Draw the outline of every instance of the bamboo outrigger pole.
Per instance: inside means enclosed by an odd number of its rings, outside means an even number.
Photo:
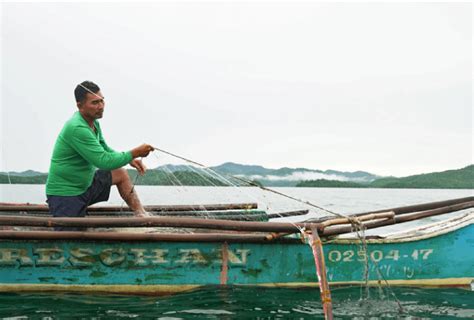
[[[395,215],[399,215],[403,214],[423,211],[460,204],[467,203],[474,201],[474,197],[463,197],[465,198],[460,198],[442,201],[425,203],[421,204],[406,206],[392,208],[353,214],[349,217],[356,217],[365,216],[371,214],[376,214],[386,212],[394,212]],[[324,218],[310,219],[306,222],[312,222],[316,223],[321,222],[328,220],[332,220],[334,218],[329,216]]]
[[[185,218],[156,217],[150,218],[59,218],[37,217],[11,216],[0,216],[0,225],[7,226],[59,227],[88,227],[92,228],[103,227],[164,227],[197,228],[219,230],[262,232],[285,233],[298,233],[304,230],[317,230],[320,236],[324,237],[353,232],[353,226],[348,222],[335,219],[332,225],[329,220],[321,223],[298,223],[254,222]],[[358,217],[364,228],[370,229],[397,223],[415,220],[427,217],[465,209],[474,207],[474,201],[410,214],[399,215],[397,216],[392,213],[371,214]],[[2,233],[3,236],[10,235],[13,231],[9,233]],[[346,225],[338,226],[342,223],[346,223]]]
[[[313,223],[299,223],[267,222],[247,222],[222,220],[172,217],[164,217],[130,218],[126,217],[118,218],[98,218],[94,217],[72,218],[29,217],[21,216],[0,216],[0,225],[7,226],[25,226],[48,227],[87,227],[91,228],[112,227],[168,227],[191,228],[218,229],[222,230],[245,231],[282,232],[289,232],[294,233],[306,228],[308,229],[312,227]]]
[[[85,232],[77,231],[0,231],[0,239],[31,240],[81,240],[90,241],[94,240],[105,241],[150,241],[154,242],[159,241],[182,242],[217,242],[240,243],[266,243],[270,242],[266,234],[250,233],[243,234],[237,233],[232,233],[228,234],[222,233],[197,233],[193,234],[185,233],[142,233],[120,232],[99,232],[89,231]],[[283,239],[280,241],[295,243],[301,243],[301,239]]]
[[[399,215],[394,214],[392,218],[388,216],[384,219],[373,219],[366,223],[363,223],[363,227],[366,229],[372,229],[384,226],[416,220],[432,216],[439,215],[451,212],[458,211],[474,207],[474,200],[469,202],[463,203],[439,208],[412,213],[399,214]],[[320,224],[319,234],[323,236],[330,236],[353,232],[352,226],[345,226],[330,228],[325,228],[324,224],[322,228]],[[375,216],[379,216],[382,214],[375,214]]]
[[[242,210],[257,209],[257,203],[233,203],[229,204],[207,204],[185,205],[156,205],[144,206],[145,210],[151,212],[163,212],[186,211],[192,211],[201,210],[205,211],[224,210]],[[0,203],[0,211],[6,212],[7,211],[43,212],[49,212],[49,209],[47,205],[37,204],[24,204],[4,203]],[[128,207],[114,206],[90,206],[87,211],[100,212],[114,212],[129,211]]]
[[[308,235],[309,239],[309,243],[312,249],[315,262],[317,276],[318,278],[320,291],[324,314],[326,320],[333,320],[332,302],[330,290],[328,282],[322,242],[320,238],[316,229],[311,229],[311,234]]]

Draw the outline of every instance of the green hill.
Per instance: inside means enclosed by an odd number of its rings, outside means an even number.
[[[465,168],[432,173],[422,174],[398,178],[394,177],[381,178],[367,184],[354,182],[330,180],[323,180],[325,179],[302,181],[295,186],[299,187],[328,187],[351,188],[362,188],[366,187],[373,188],[415,188],[438,189],[474,189],[474,165],[470,165]]]
[[[474,165],[470,165],[464,168],[455,170],[415,175],[399,178],[395,177],[379,178],[374,181],[365,183],[350,181],[331,180],[327,179],[307,180],[302,181],[294,180],[270,180],[262,178],[257,178],[245,176],[247,179],[255,181],[265,186],[286,186],[309,187],[357,188],[423,188],[456,189],[474,189]],[[174,168],[168,167],[161,167],[152,170],[148,170],[145,176],[136,178],[136,170],[128,170],[129,174],[134,182],[138,185],[161,185],[166,186],[175,185],[198,186],[223,186],[229,184],[221,179],[210,175],[205,171],[193,169],[195,171],[187,170],[185,166],[175,166]],[[22,173],[15,173],[11,172],[9,178],[6,173],[0,173],[0,184],[6,184],[10,183],[17,184],[44,184],[47,178],[47,174],[38,172],[29,171]],[[262,168],[256,166],[242,167],[254,173]],[[235,164],[229,165],[223,165],[228,170],[237,168],[242,169],[239,165]],[[231,184],[238,185],[245,184],[235,179]],[[277,170],[285,171],[285,167]],[[227,181],[233,179],[226,176]]]
[[[338,188],[364,188],[368,187],[368,185],[354,182],[345,181],[329,180],[323,179],[320,179],[316,180],[312,180],[299,182],[296,186],[297,187],[317,187]]]
[[[295,180],[292,176],[295,175],[300,176],[302,181],[304,176],[320,176],[319,179],[333,180],[331,179],[344,180],[365,183],[373,181],[380,177],[365,171],[348,172],[333,170],[324,170],[326,171],[303,168],[291,168],[285,167],[277,169],[270,169],[256,165],[246,165],[228,162],[218,166],[211,167],[211,169],[220,173],[246,177],[248,179],[252,180],[257,179],[265,185],[268,186],[294,186],[301,181]]]
[[[464,168],[455,170],[449,170],[441,172],[422,174],[398,178],[391,177],[378,179],[370,183],[370,187],[377,188],[426,188],[461,189],[474,189],[474,165],[470,165]]]
[[[47,179],[47,174],[45,174],[45,173],[32,176],[22,175],[17,175],[11,174],[8,176],[7,174],[1,173],[0,176],[0,184],[9,184],[10,182],[13,184],[45,184]]]
[[[129,175],[136,185],[152,185],[171,186],[175,185],[194,186],[224,186],[229,185],[223,181],[209,175],[207,175],[191,171],[181,170],[173,172],[171,175],[169,171],[155,169],[153,170],[148,170],[146,174],[137,178],[137,172],[134,170],[128,170]],[[239,183],[233,182],[235,184]]]
[[[155,169],[156,170],[148,170],[146,175],[137,177],[137,172],[134,170],[128,170],[129,175],[134,183],[137,185],[153,185],[170,186],[174,185],[197,186],[224,186],[229,184],[221,180],[206,174],[182,170],[176,171],[171,174],[167,171]],[[11,174],[9,175],[2,173],[0,176],[0,184],[9,184],[10,182],[13,184],[45,184],[47,179],[47,174],[43,173],[32,176],[18,175]],[[239,185],[239,181],[231,181],[235,185]]]

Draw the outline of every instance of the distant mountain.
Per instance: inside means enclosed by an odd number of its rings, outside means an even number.
[[[214,171],[183,165],[165,165],[148,171],[146,175],[136,179],[138,185],[169,185],[220,186],[229,185],[229,181],[235,185],[244,185],[246,184],[229,176],[239,177],[265,186],[278,187],[296,186],[301,187],[359,187],[382,188],[451,188],[474,189],[474,164],[461,169],[417,175],[399,178],[393,177],[382,177],[363,171],[348,172],[332,170],[323,171],[304,168],[288,168],[270,169],[255,165],[245,165],[230,162],[210,168]],[[45,184],[48,174],[30,170],[22,172],[10,172],[9,176],[5,173],[0,173],[0,184],[12,183],[17,184]],[[128,170],[129,174],[135,182],[136,175],[135,170]]]
[[[47,175],[46,173],[42,173],[35,175],[26,176],[18,175],[11,173],[9,175],[5,173],[0,173],[0,184],[7,184],[11,183],[14,184],[45,184],[47,179]]]
[[[225,181],[209,175],[194,171],[179,170],[172,172],[168,170],[158,169],[149,170],[144,176],[139,176],[138,179],[136,170],[128,170],[128,173],[131,179],[138,185],[150,185],[173,186],[225,186],[230,185]],[[239,183],[232,182],[234,185]]]
[[[392,177],[387,177],[378,179],[369,183],[359,183],[328,180],[317,180],[303,181],[297,184],[298,187],[350,187],[389,188],[413,188],[444,189],[474,189],[474,165],[470,165],[464,168],[453,170],[408,176],[400,178]]]
[[[170,185],[174,184],[193,185],[222,185],[228,183],[224,180],[229,178],[229,176],[235,176],[259,183],[266,186],[281,187],[295,186],[300,182],[306,180],[314,180],[318,179],[368,183],[380,177],[370,173],[361,171],[351,172],[347,172],[332,170],[323,171],[304,168],[291,168],[285,167],[277,169],[269,169],[262,166],[254,165],[244,165],[236,163],[228,162],[221,165],[210,168],[212,171],[193,166],[185,165],[175,165],[167,164],[148,171],[146,176],[138,178],[138,184],[155,185]],[[41,183],[45,183],[48,174],[30,170],[22,172],[10,172],[10,181],[5,173],[0,173],[0,183]],[[232,184],[243,184],[241,181],[233,180]],[[224,177],[224,179],[212,173],[213,170]],[[177,175],[184,181],[176,181],[175,176]],[[129,173],[134,176],[133,170]]]
[[[295,186],[301,181],[305,180],[320,179],[342,181],[368,183],[381,177],[364,171],[348,172],[329,170],[324,171],[304,168],[291,168],[285,167],[277,169],[271,169],[256,165],[246,165],[230,162],[228,162],[218,166],[210,167],[210,169],[225,176],[235,176],[258,182],[266,186],[282,187]],[[206,176],[206,172],[202,169],[198,167],[183,165],[168,165],[157,167],[156,170],[161,170],[174,172],[183,171],[193,171],[195,174],[200,172]]]
[[[255,180],[267,186],[296,186],[300,181],[309,180],[318,180],[322,179],[327,180],[345,181],[367,183],[371,182],[381,177],[364,171],[347,172],[332,170],[326,170],[326,171],[303,168],[291,168],[285,167],[278,169],[270,169],[255,165],[245,165],[229,162],[215,167],[210,168],[221,173],[237,176],[245,177],[246,179]]]
[[[21,172],[17,172],[11,171],[7,173],[8,172],[0,172],[0,174],[2,174],[14,176],[30,177],[35,176],[44,175],[45,173],[40,172],[32,170],[28,170]]]
[[[370,185],[369,184],[365,184],[354,182],[342,181],[330,180],[321,179],[317,180],[303,181],[297,184],[296,187],[315,187],[336,188],[366,188]]]
[[[233,175],[251,176],[252,175],[266,175],[270,174],[276,170],[265,168],[261,166],[255,165],[245,165],[229,162],[228,162],[221,165],[213,167],[209,167],[213,170],[223,173]]]
[[[467,167],[455,170],[450,170],[439,172],[415,175],[399,178],[392,177],[377,179],[370,184],[370,187],[379,188],[435,188],[470,189],[474,189],[474,165],[469,165]]]
[[[193,171],[194,167],[186,165],[178,165],[166,164],[151,170],[160,170],[169,172],[169,171],[173,172],[180,171]],[[192,169],[189,168],[192,167]]]

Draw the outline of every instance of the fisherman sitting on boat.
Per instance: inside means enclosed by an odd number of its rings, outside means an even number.
[[[78,110],[65,124],[56,141],[53,152],[46,187],[47,200],[50,213],[56,217],[82,217],[86,215],[87,207],[95,203],[108,200],[110,192],[111,185],[116,185],[122,198],[134,212],[136,216],[143,217],[147,215],[133,187],[127,172],[123,167],[128,164],[135,168],[142,176],[147,169],[138,157],[146,157],[154,148],[148,144],[143,144],[129,151],[123,152],[116,152],[106,144],[98,120],[103,117],[104,105],[104,98],[99,88],[94,82],[84,81],[75,88],[74,92]]]

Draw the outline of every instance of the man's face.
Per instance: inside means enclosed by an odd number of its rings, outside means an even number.
[[[76,103],[79,109],[81,114],[86,118],[90,120],[93,120],[102,118],[105,104],[103,95],[100,90],[95,94],[87,93],[85,100],[82,102]]]

